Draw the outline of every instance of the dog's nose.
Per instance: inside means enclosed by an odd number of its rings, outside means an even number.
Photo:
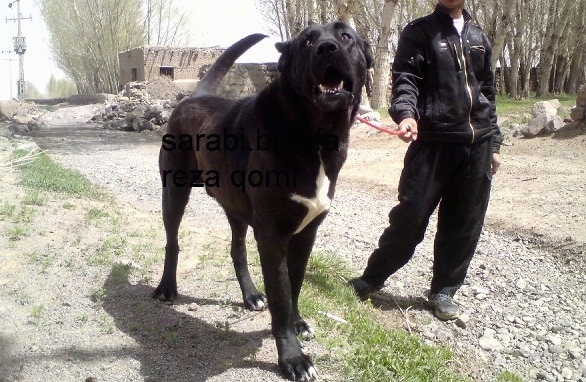
[[[337,51],[338,50],[338,46],[335,42],[331,41],[324,41],[320,43],[319,43],[316,49],[316,54],[320,55],[323,54],[333,53]]]

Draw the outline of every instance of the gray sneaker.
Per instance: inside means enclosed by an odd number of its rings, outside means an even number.
[[[360,278],[355,278],[348,281],[348,285],[353,288],[358,297],[363,301],[368,299],[371,294],[381,290],[384,286],[384,284],[377,286],[372,285],[368,283]]]
[[[446,294],[439,293],[437,294],[431,294],[429,297],[429,301],[431,305],[435,310],[435,314],[439,319],[444,320],[450,320],[458,318],[460,314],[460,308],[458,304],[454,302],[453,298]]]

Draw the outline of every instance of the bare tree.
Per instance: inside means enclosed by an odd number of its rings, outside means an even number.
[[[385,0],[382,12],[381,27],[376,46],[376,58],[373,79],[373,91],[371,97],[371,106],[374,108],[388,107],[388,97],[387,97],[390,80],[391,66],[391,41],[393,37],[393,32],[397,30],[393,20],[399,0]]]
[[[500,67],[501,91],[515,98],[526,98],[538,82],[538,95],[544,95],[551,91],[575,91],[580,84],[586,82],[586,23],[586,1],[574,2],[567,0],[466,0],[466,6],[476,23],[485,30],[493,46],[493,69]],[[399,35],[407,22],[431,12],[438,0],[255,0],[264,4],[263,13],[268,9],[276,29],[287,32],[281,34],[283,39],[291,37],[311,19],[323,23],[339,19],[350,24],[364,37],[372,43],[375,56],[375,67],[372,83],[371,102],[374,107],[385,107],[390,75],[390,68]],[[538,78],[534,77],[535,67],[539,68]]]
[[[42,14],[49,31],[51,48],[55,62],[75,83],[79,93],[117,92],[118,84],[118,52],[123,51],[135,46],[141,45],[143,41],[143,31],[140,18],[140,0],[40,0]],[[131,12],[134,8],[138,12]]]
[[[178,6],[175,4],[175,0],[143,0],[144,12],[144,20],[145,40],[146,44],[153,45],[185,45],[189,37],[189,30],[188,23],[189,13],[180,10]]]
[[[561,36],[561,32],[565,29],[569,19],[570,11],[575,2],[570,0],[551,0],[549,4],[549,9],[547,15],[546,32],[541,44],[538,78],[537,96],[542,96],[549,93],[550,85],[550,80],[551,74],[554,64],[555,57],[558,51]]]

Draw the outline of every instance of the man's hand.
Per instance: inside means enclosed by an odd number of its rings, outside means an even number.
[[[499,153],[493,153],[492,157],[491,168],[491,173],[492,175],[496,174],[501,164],[501,158]]]
[[[418,130],[417,127],[417,123],[415,119],[411,118],[405,118],[400,122],[398,126],[398,131],[402,133],[398,137],[403,141],[408,143],[417,139]]]

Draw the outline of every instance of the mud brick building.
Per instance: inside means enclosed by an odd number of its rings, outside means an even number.
[[[120,70],[119,85],[121,89],[127,83],[135,81],[150,81],[160,76],[167,76],[172,80],[196,79],[200,77],[200,72],[202,67],[209,66],[226,49],[217,47],[205,48],[181,47],[153,46],[145,46],[118,53]]]

